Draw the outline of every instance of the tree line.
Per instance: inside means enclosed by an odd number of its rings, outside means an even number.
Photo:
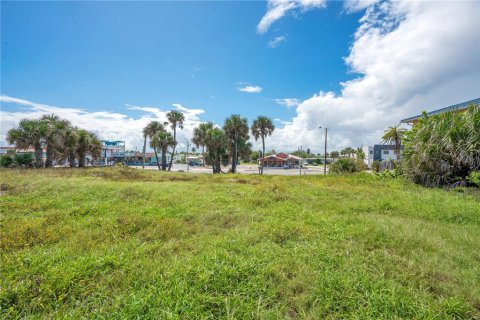
[[[94,133],[71,125],[69,121],[52,114],[53,115],[45,115],[37,119],[22,119],[17,127],[9,130],[6,139],[8,143],[15,144],[17,149],[34,149],[34,157],[33,166],[37,168],[48,168],[53,166],[55,162],[60,162],[67,161],[70,167],[85,167],[88,155],[95,160],[101,155],[102,143]],[[45,162],[43,159],[43,149],[46,149],[46,153]]]
[[[221,166],[231,164],[230,172],[236,173],[239,158],[247,158],[252,152],[252,145],[249,141],[251,132],[255,140],[261,139],[262,143],[262,154],[265,154],[265,138],[273,133],[275,127],[270,118],[264,116],[260,116],[255,119],[251,127],[249,127],[247,119],[236,114],[226,118],[222,127],[215,126],[213,122],[202,123],[194,129],[192,141],[197,148],[201,148],[204,160],[212,166],[213,173],[222,173]],[[150,146],[154,151],[156,157],[159,170],[171,170],[176,146],[178,143],[176,133],[177,128],[183,129],[183,124],[185,120],[184,115],[179,111],[174,110],[167,113],[168,122],[161,123],[157,121],[150,122],[143,130],[144,144],[144,162],[145,158],[147,140],[150,139]],[[167,155],[170,151],[171,157],[167,165]],[[161,161],[158,161],[160,153]],[[167,131],[169,127],[172,132]],[[261,172],[263,175],[263,167]]]

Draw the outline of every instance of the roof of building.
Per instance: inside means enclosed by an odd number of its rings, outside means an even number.
[[[276,154],[271,154],[259,159],[260,160],[273,160],[273,159],[281,161],[285,161],[290,159],[299,160],[304,159],[290,154],[282,153],[278,153]]]
[[[472,104],[480,105],[480,98],[476,98],[471,100],[453,105],[436,110],[428,112],[427,113],[428,117],[429,116],[440,114],[449,111],[455,111],[462,110],[466,109]],[[422,114],[415,116],[401,120],[400,122],[403,123],[409,123],[413,121],[417,120],[422,117]]]

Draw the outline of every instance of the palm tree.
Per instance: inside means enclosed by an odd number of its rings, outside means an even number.
[[[176,143],[171,133],[164,131],[160,131],[154,135],[151,139],[151,146],[154,150],[158,148],[161,152],[162,162],[161,167],[164,172],[167,168],[167,164],[166,155],[169,147],[173,147]]]
[[[388,129],[384,131],[384,135],[382,136],[383,142],[384,143],[393,144],[394,146],[394,151],[398,158],[399,154],[400,156],[401,146],[402,140],[407,130],[407,129],[403,128],[399,128],[399,125],[395,125],[388,128]]]
[[[208,155],[211,160],[212,164],[213,173],[221,173],[221,168],[222,156],[226,151],[228,143],[227,138],[225,134],[221,129],[217,128],[212,128],[205,133],[204,143],[207,149]]]
[[[165,131],[165,129],[164,125],[157,121],[151,121],[143,130],[144,140],[145,144],[146,142],[147,137],[151,139],[153,139],[151,138],[157,134],[157,133]],[[159,160],[156,148],[153,148],[157,161],[157,165],[159,170],[161,169],[160,166]],[[144,145],[144,159],[143,163],[145,163],[146,148]]]
[[[251,128],[252,135],[254,136],[255,140],[262,139],[262,157],[264,157],[265,153],[265,137],[267,136],[271,136],[275,128],[270,118],[264,116],[260,116],[252,122],[254,123],[253,124]],[[261,174],[263,174],[263,166],[261,166]]]
[[[170,162],[168,168],[169,172],[170,171],[173,163],[173,160],[177,143],[176,136],[176,130],[177,126],[181,129],[183,129],[183,124],[185,120],[185,118],[182,112],[175,110],[173,110],[168,113],[167,114],[167,118],[173,131],[173,137],[174,143],[172,146],[172,152]]]
[[[85,167],[86,155],[90,154],[94,160],[100,156],[102,148],[101,142],[94,133],[82,129],[78,131],[78,136],[77,151],[76,151],[78,159],[78,167]]]
[[[250,157],[253,151],[252,150],[252,144],[251,142],[240,139],[239,143],[238,144],[238,156],[244,161],[250,161]]]
[[[347,147],[345,150],[347,156],[348,154],[348,157],[352,157],[353,153],[354,155],[356,151],[352,147]]]
[[[61,150],[62,155],[63,159],[67,159],[70,167],[76,167],[76,151],[78,148],[78,138],[79,140],[78,128],[69,126],[66,129],[62,138],[63,138]]]
[[[55,115],[51,114],[52,115],[45,115],[40,118],[40,121],[44,123],[45,127],[44,138],[46,150],[46,156],[45,167],[47,168],[53,166],[53,160],[54,156],[59,150],[63,141],[63,137],[66,129],[70,126],[70,122]]]
[[[339,155],[339,152],[337,151],[334,151],[330,152],[330,156],[334,161],[336,157],[337,159]]]
[[[192,141],[196,146],[197,148],[202,147],[202,157],[205,164],[205,148],[206,144],[205,142],[206,136],[208,131],[214,128],[214,126],[213,122],[207,122],[205,123],[201,123],[198,127],[194,129]]]
[[[37,169],[43,167],[42,151],[43,143],[43,138],[45,134],[46,130],[45,123],[44,123],[37,119],[33,120],[24,119],[20,121],[18,128],[13,128],[8,131],[6,140],[11,144],[15,144],[16,148],[23,149],[27,149],[33,146],[35,154],[35,161],[34,165]]]
[[[249,138],[248,134],[249,130],[247,120],[246,118],[241,118],[239,114],[234,114],[225,120],[223,128],[229,141],[229,146],[231,149],[231,155],[232,163],[231,172],[236,174],[236,167],[238,159],[238,144],[242,138],[246,142]]]

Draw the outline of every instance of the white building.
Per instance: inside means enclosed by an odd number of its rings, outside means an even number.
[[[398,157],[394,150],[395,146],[393,145],[382,145],[378,144],[373,146],[363,147],[362,149],[365,154],[365,162],[370,168],[373,161],[388,161],[392,160],[394,161],[399,159],[403,150],[404,146],[401,146],[400,154]]]

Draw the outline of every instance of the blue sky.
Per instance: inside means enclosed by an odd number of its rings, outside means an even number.
[[[292,118],[294,110],[279,106],[273,100],[280,98],[306,99],[319,89],[339,91],[339,82],[352,78],[342,60],[348,53],[348,47],[358,23],[358,15],[344,15],[341,3],[334,3],[326,10],[311,11],[298,18],[292,17],[280,21],[265,34],[257,34],[255,27],[265,11],[265,2],[145,2],[141,4],[130,2],[101,3],[97,2],[45,2],[39,3],[10,2],[2,4],[2,93],[44,103],[66,106],[80,106],[93,110],[121,110],[127,114],[134,112],[125,108],[126,103],[131,104],[170,107],[172,103],[181,103],[186,106],[205,109],[208,120],[219,122],[233,112],[252,118],[263,113],[275,118]],[[255,95],[237,91],[240,82],[247,82],[262,87],[263,91]],[[288,40],[274,48],[268,47],[268,41],[283,35]]]
[[[12,99],[16,99],[46,106],[77,109],[79,118],[103,112],[142,122],[160,113],[144,108],[156,108],[163,111],[174,108],[174,104],[193,111],[191,115],[192,124],[210,120],[220,124],[229,114],[238,113],[251,120],[258,115],[266,115],[277,120],[277,126],[297,137],[296,132],[305,129],[300,138],[280,147],[294,149],[299,145],[311,145],[315,150],[317,137],[311,137],[310,131],[319,123],[338,128],[338,138],[332,137],[335,147],[378,142],[382,127],[367,125],[373,118],[393,114],[388,124],[432,106],[443,106],[458,100],[474,98],[477,86],[471,85],[455,96],[427,97],[418,101],[405,101],[405,95],[424,94],[412,88],[402,89],[401,95],[387,91],[395,100],[378,114],[367,108],[379,99],[373,93],[383,89],[381,83],[360,93],[348,81],[363,81],[363,87],[369,86],[368,75],[373,73],[371,79],[386,78],[386,91],[417,79],[414,75],[395,84],[395,76],[416,68],[401,60],[405,55],[434,50],[436,46],[421,48],[406,40],[400,44],[417,51],[397,57],[395,53],[382,57],[380,50],[367,53],[369,40],[372,47],[383,48],[368,34],[375,31],[374,23],[398,19],[396,26],[379,33],[380,40],[389,41],[385,35],[397,33],[406,23],[403,14],[416,13],[420,21],[430,8],[383,8],[374,1],[348,1],[296,0],[284,2],[289,7],[280,7],[275,1],[218,2],[1,2],[1,95],[11,99],[1,98],[2,116],[2,130],[29,113],[32,106]],[[375,67],[375,63],[392,58],[394,64],[389,75],[376,75],[386,64]],[[478,11],[479,5],[468,3],[473,8],[447,8],[443,10]],[[129,132],[98,132],[106,137],[133,133]],[[364,98],[360,101],[349,99],[349,90]],[[372,132],[361,138],[347,131]],[[430,89],[436,84],[423,83],[415,86]],[[447,77],[453,73],[437,74],[431,68],[432,76]],[[267,19],[267,28],[260,30],[261,19]],[[279,136],[275,142],[279,144],[291,137]],[[247,87],[259,92],[243,92],[238,89]],[[370,18],[369,11],[382,13]],[[108,117],[96,117],[101,121],[108,121]],[[420,55],[421,59],[429,59],[428,54]],[[288,107],[283,99],[288,99],[292,104]],[[138,145],[139,138],[130,142]],[[383,127],[388,121],[381,121]]]

